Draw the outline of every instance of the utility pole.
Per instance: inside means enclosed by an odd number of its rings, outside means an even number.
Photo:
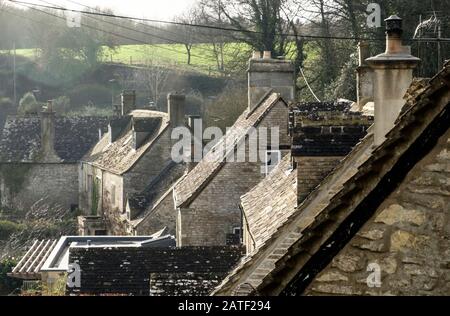
[[[13,98],[14,106],[17,107],[17,96],[16,77],[16,45],[14,41],[13,46]]]
[[[437,71],[439,72],[441,70],[443,66],[442,67],[441,50],[441,39],[442,35],[441,24],[439,24],[438,27],[437,45],[437,51],[438,61],[437,65],[438,67]]]

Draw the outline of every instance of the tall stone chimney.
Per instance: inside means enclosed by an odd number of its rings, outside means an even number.
[[[53,162],[60,162],[61,160],[56,153],[55,148],[55,113],[53,110],[53,106],[52,101],[48,101],[47,106],[44,106],[41,112],[41,156],[40,158],[42,162],[52,163]]]
[[[254,52],[252,57],[249,62],[248,77],[248,105],[251,112],[260,102],[263,97],[271,90],[280,94],[284,98],[286,102],[293,101],[295,97],[295,69],[292,62],[282,59],[273,59],[270,51],[265,51],[262,58],[261,56],[261,52]]]
[[[172,94],[172,93],[168,95],[168,112],[170,121],[170,125],[174,128],[175,127],[183,126],[185,122],[185,102],[186,98],[185,95],[179,94]]]
[[[386,52],[366,60],[367,64],[374,70],[374,83],[373,87],[375,108],[375,122],[374,127],[375,141],[375,145],[380,145],[385,139],[386,134],[392,129],[405,103],[403,98],[413,79],[413,70],[419,63],[421,59],[412,56],[410,46],[402,46],[402,19],[394,15],[385,20],[386,24]]]
[[[123,116],[127,115],[136,109],[136,94],[134,90],[126,90],[122,92],[121,97],[121,115]]]
[[[360,111],[362,111],[364,106],[369,102],[373,102],[373,72],[366,62],[366,59],[370,58],[369,45],[367,42],[363,41],[358,44],[359,63],[357,70],[357,100],[358,106]]]

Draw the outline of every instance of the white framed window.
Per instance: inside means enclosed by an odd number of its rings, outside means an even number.
[[[266,176],[280,163],[281,159],[281,151],[279,150],[267,150],[266,153],[265,173]]]

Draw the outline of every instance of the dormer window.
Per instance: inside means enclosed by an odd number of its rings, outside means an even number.
[[[133,116],[132,125],[132,145],[135,150],[139,149],[141,146],[153,136],[155,132],[157,132],[160,126],[162,121],[161,117],[137,118]]]

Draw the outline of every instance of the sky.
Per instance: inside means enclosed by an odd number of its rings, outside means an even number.
[[[140,18],[149,18],[154,19],[169,20],[181,14],[192,6],[197,0],[71,0],[73,1],[90,7],[98,6],[113,9],[116,14],[127,15]],[[66,7],[72,9],[83,9],[83,7],[70,2],[69,0],[47,0],[43,1],[37,0],[20,0],[25,2],[46,5],[53,4]]]

